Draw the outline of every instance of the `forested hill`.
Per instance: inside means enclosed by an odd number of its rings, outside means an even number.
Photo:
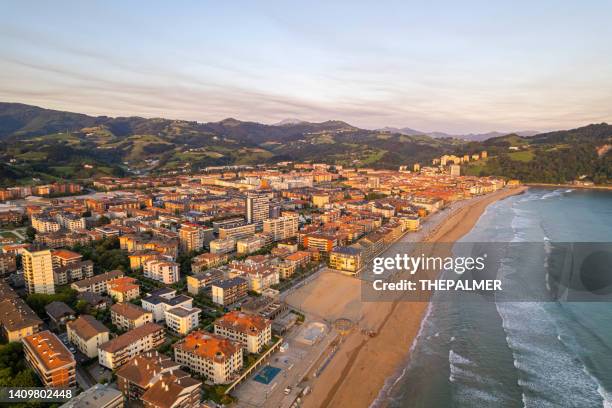
[[[606,184],[612,181],[612,126],[602,123],[564,131],[558,131],[539,134],[532,137],[522,137],[515,135],[510,135],[489,139],[478,145],[489,152],[489,159],[484,163],[474,163],[466,168],[469,174],[501,175],[507,177],[519,179],[526,182],[563,183],[580,179],[592,181],[598,184]],[[476,148],[471,144],[465,148]]]
[[[85,179],[93,176],[156,173],[191,172],[212,165],[272,163],[283,161],[301,161],[310,160],[354,166],[394,168],[415,163],[429,164],[432,158],[448,153],[462,154],[489,150],[489,159],[464,166],[468,174],[492,174],[519,178],[524,181],[565,182],[584,176],[603,182],[610,180],[610,155],[608,145],[612,144],[612,125],[596,124],[570,130],[545,133],[529,137],[510,135],[491,138],[481,142],[469,142],[460,139],[401,134],[392,130],[373,130],[361,129],[341,121],[332,120],[319,123],[289,121],[274,125],[240,121],[232,118],[207,123],[159,118],[90,116],[82,114],[52,110],[23,104],[0,103],[0,184],[5,185],[31,181],[33,176],[43,180],[66,179]]]

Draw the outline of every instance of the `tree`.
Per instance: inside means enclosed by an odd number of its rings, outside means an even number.
[[[99,217],[96,223],[96,226],[101,226],[106,225],[110,223],[110,219],[109,218],[105,216],[100,216],[102,217]]]
[[[34,241],[36,235],[36,231],[32,226],[28,226],[26,229],[26,241],[30,243]]]

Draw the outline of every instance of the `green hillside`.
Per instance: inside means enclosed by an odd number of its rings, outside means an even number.
[[[22,104],[0,103],[0,182],[4,185],[29,182],[34,178],[45,180],[68,179],[86,179],[94,176],[196,171],[207,166],[238,164],[253,164],[311,160],[352,166],[389,168],[416,163],[427,163],[443,154],[470,154],[484,150],[489,152],[489,160],[464,166],[464,173],[478,175],[498,175],[530,181],[562,182],[585,176],[601,182],[610,180],[610,152],[598,156],[597,149],[612,142],[612,126],[601,124],[565,131],[552,132],[531,137],[522,137],[514,134],[490,138],[482,142],[469,142],[458,139],[408,135],[386,131],[360,129],[340,121],[313,123],[305,122],[271,125],[228,119],[218,122],[205,123],[157,118],[89,116],[81,114],[51,110]]]

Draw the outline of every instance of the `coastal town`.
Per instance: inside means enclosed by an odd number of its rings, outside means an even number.
[[[463,204],[519,185],[516,180],[462,175],[462,164],[487,158],[486,150],[463,156],[442,156],[425,165],[403,166],[396,170],[349,168],[321,163],[280,162],[274,165],[209,167],[197,174],[137,176],[9,187],[0,190],[0,323],[3,353],[22,352],[27,363],[24,367],[11,367],[14,387],[73,387],[79,393],[62,407],[249,407],[295,407],[305,405],[321,384],[316,380],[332,365],[348,333],[374,338],[378,333],[360,313],[342,305],[347,299],[342,287],[358,288],[362,273],[376,256],[392,249],[401,240],[418,240],[435,231],[442,219],[455,213]]]

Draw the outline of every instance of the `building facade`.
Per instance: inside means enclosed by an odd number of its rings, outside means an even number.
[[[26,361],[37,374],[45,387],[72,387],[76,385],[76,362],[72,354],[60,340],[57,336],[49,331],[43,331],[23,338],[24,352]]]
[[[23,250],[22,260],[24,273],[24,279],[27,290],[29,294],[55,294],[52,256],[50,250],[33,251]]]
[[[231,381],[239,372],[243,365],[243,349],[241,344],[217,335],[201,331],[194,331],[178,342],[174,346],[175,361],[180,364],[188,367],[193,372],[199,374],[208,380],[216,384],[225,384]]]

